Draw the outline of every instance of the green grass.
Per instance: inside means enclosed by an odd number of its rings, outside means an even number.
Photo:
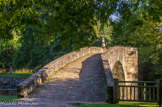
[[[13,101],[17,100],[19,98],[16,96],[0,96],[0,102],[4,102]]]
[[[155,103],[147,103],[149,102],[145,103],[137,103],[139,102],[135,103],[136,102],[132,103],[126,103],[112,104],[95,104],[81,105],[76,107],[160,107]]]
[[[27,78],[33,74],[34,73],[11,73],[13,74],[8,73],[4,74],[6,73],[0,73],[0,77],[10,77],[14,78],[23,79]]]

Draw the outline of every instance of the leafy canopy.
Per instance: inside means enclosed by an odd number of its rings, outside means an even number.
[[[96,23],[96,19],[100,19],[102,23],[103,22],[107,22],[108,17],[114,12],[117,6],[117,2],[120,0],[88,0],[90,1],[84,0],[31,0],[2,0],[4,1],[0,1],[0,38],[3,38],[8,39],[12,38],[11,32],[14,28],[17,32],[20,32],[20,29],[22,25],[36,25],[37,27],[38,28],[43,30],[41,39],[47,38],[51,38],[52,36],[53,40],[57,35],[61,35],[61,42],[62,46],[70,45],[69,44],[69,39],[70,37],[73,44],[73,48],[75,49],[84,46],[90,45],[96,38],[96,36],[93,27]],[[39,19],[39,12],[42,8],[43,7],[47,9],[48,9],[47,15],[49,16],[47,22],[48,20],[49,24],[44,26]]]

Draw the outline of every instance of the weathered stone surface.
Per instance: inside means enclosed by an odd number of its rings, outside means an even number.
[[[36,103],[39,105],[33,106],[29,106],[32,107],[76,107],[77,104],[82,103],[80,104],[97,103],[104,103],[105,97],[104,86],[104,82],[103,78],[101,54],[91,54],[84,56],[69,64],[55,73],[56,74],[52,75],[48,81],[46,81],[30,95],[28,97],[20,99],[16,102],[25,102]],[[18,107],[26,107],[24,106],[20,105],[15,106]]]
[[[19,79],[8,77],[1,77],[0,80],[0,95],[17,95],[17,91],[16,86],[24,80],[25,79]]]
[[[113,81],[113,77],[116,78],[120,79],[118,80],[133,81],[137,81],[138,79],[138,50],[136,48],[128,47],[118,46],[114,46],[116,47],[111,47],[105,51],[102,55],[103,66],[104,68],[105,74],[107,81],[107,85],[109,86],[114,85],[109,81]],[[110,78],[111,76],[112,74],[112,78]],[[123,75],[125,76],[120,76]],[[119,74],[121,75],[118,75]]]
[[[16,96],[17,94],[17,89],[0,89],[0,95],[9,96]]]
[[[8,77],[1,77],[0,80],[0,89],[16,89],[16,86],[24,80],[25,79],[19,79]]]
[[[45,66],[37,72],[24,81],[22,83],[18,84],[17,88],[18,92],[18,97],[25,97],[31,92],[39,85],[44,81],[50,76],[54,73],[60,69],[64,67],[68,64],[84,56],[92,53],[93,54],[97,53],[101,53],[105,50],[103,48],[95,47],[89,47],[91,48],[86,47],[85,48],[81,48],[80,51],[75,51],[62,56],[55,60],[51,62]]]
[[[111,90],[110,89],[110,87],[113,87],[113,79],[116,78],[120,80],[121,81],[138,81],[138,50],[136,48],[128,47],[118,46],[114,46],[116,47],[111,47],[105,51],[102,55],[102,60],[104,71],[105,78],[107,87],[107,90]],[[112,102],[112,93],[109,92],[111,91],[108,91],[107,94],[109,102]]]

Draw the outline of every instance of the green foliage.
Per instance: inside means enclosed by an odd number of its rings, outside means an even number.
[[[41,1],[37,0],[26,0],[28,1],[20,0],[11,0],[5,1],[0,1],[0,38],[4,40],[12,39],[13,37],[12,31],[15,30],[15,35],[19,37],[18,41],[15,42],[17,46],[13,50],[12,52],[8,52],[12,49],[7,50],[8,53],[6,59],[4,57],[6,49],[1,52],[4,55],[1,55],[3,61],[0,61],[2,66],[4,62],[8,67],[7,63],[12,61],[12,65],[14,69],[27,68],[33,69],[37,69],[48,63],[50,61],[66,53],[71,51],[73,49],[75,50],[85,46],[89,46],[95,42],[97,38],[93,26],[96,25],[97,19],[100,19],[102,23],[107,22],[107,17],[112,14],[116,7],[119,0],[109,0],[108,2],[105,0],[96,0],[95,2],[92,0],[89,1],[85,0],[78,1],[72,0],[65,0],[61,1],[57,0],[45,0]]]
[[[159,78],[162,79],[162,46],[161,49],[160,48],[158,54],[159,52],[159,59],[157,63],[157,65],[156,63],[153,67],[153,71],[154,70],[156,75],[159,75]]]
[[[137,47],[139,51],[139,70],[140,74],[142,74],[144,78],[144,80],[151,80],[159,78],[159,77],[162,73],[161,72],[161,64],[160,57],[162,53],[161,52],[162,37],[162,33],[159,27],[162,24],[159,22],[160,16],[160,14],[156,14],[160,11],[156,9],[159,8],[159,4],[156,4],[160,2],[161,1],[157,0],[156,2],[151,1],[153,0],[144,1],[136,2],[138,3],[133,2],[130,0],[132,3],[130,4],[129,2],[124,2],[124,4],[129,5],[128,12],[131,14],[127,16],[124,15],[127,13],[122,13],[122,11],[120,11],[118,12],[122,15],[121,16],[120,20],[113,23],[114,24],[113,29],[114,27],[112,39],[113,39],[113,44],[116,45],[122,45],[126,46]],[[156,12],[154,14],[151,10],[150,12],[150,8],[154,8]]]
[[[10,69],[9,68],[9,63],[13,62],[12,61],[12,57],[15,51],[18,46],[17,42],[18,38],[15,34],[14,37],[14,38],[10,40],[6,40],[0,39],[0,68]]]
[[[13,60],[13,67],[14,69],[18,69],[22,68],[37,69],[41,68],[43,66],[54,59],[55,59],[60,56],[72,50],[68,47],[64,48],[61,47],[59,35],[54,41],[51,42],[42,40],[43,41],[38,40],[40,41],[37,40],[40,35],[39,35],[41,31],[40,31],[33,26],[26,26],[23,31],[22,33],[22,37],[20,38],[18,42],[22,44],[21,45],[17,50],[14,55]]]
[[[27,67],[25,68],[37,69],[48,63],[50,61],[66,53],[80,48],[86,46],[90,46],[96,42],[99,37],[105,36],[107,40],[107,45],[119,45],[137,47],[139,50],[139,67],[140,73],[147,74],[161,77],[161,55],[162,33],[159,29],[161,26],[161,8],[161,0],[88,0],[40,0],[1,0],[0,5],[0,67],[8,68],[9,64],[12,60],[13,69]],[[110,21],[112,13],[119,16],[119,20],[114,21]],[[150,74],[145,72],[150,72]],[[15,37],[17,38],[15,41]]]
[[[112,32],[113,28],[110,22],[110,21],[105,22],[107,23],[101,24],[101,22],[98,22],[97,25],[97,37],[99,38],[104,37],[106,40],[106,46],[110,46],[112,41],[111,36],[112,36]],[[100,44],[100,46],[101,46],[101,45]]]
[[[69,38],[70,38],[73,44],[73,49],[79,49],[79,48],[84,46],[88,46],[96,39],[97,39],[93,28],[93,24],[94,26],[96,22],[95,16],[98,19],[100,19],[102,23],[107,22],[107,18],[114,12],[117,6],[117,2],[120,0],[95,0],[97,1],[89,0],[91,1],[83,0],[79,1],[73,0],[65,0],[61,1],[57,0],[41,0],[43,1],[35,0],[31,0],[25,1],[21,0],[10,0],[6,1],[0,1],[0,24],[2,25],[0,29],[0,37],[8,39],[13,37],[12,36],[10,32],[14,29],[18,32],[20,31],[22,25],[30,24],[32,25],[36,25],[39,29],[43,30],[42,35],[43,39],[45,38],[49,38],[54,37],[57,35],[61,35],[61,42],[62,46],[66,46],[69,45]],[[49,16],[46,21],[50,22],[49,23],[45,25],[46,24],[42,24],[42,21],[40,19],[40,13],[41,13],[43,9],[49,10],[43,15]]]
[[[20,69],[26,67],[24,68],[34,69],[38,69],[40,68],[49,62],[66,53],[67,52],[71,51],[71,48],[67,48],[70,46],[65,46],[65,48],[62,48],[61,45],[61,36],[57,36],[56,33],[52,34],[48,33],[50,23],[49,19],[54,13],[49,10],[45,7],[43,7],[38,11],[36,12],[39,17],[38,20],[40,21],[41,27],[38,23],[38,25],[23,25],[20,30],[21,37],[17,43],[22,44],[18,48],[14,54],[13,60],[12,61],[14,70],[15,69]]]

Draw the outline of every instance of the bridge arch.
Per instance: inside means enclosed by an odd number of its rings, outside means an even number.
[[[115,47],[111,47],[104,52],[103,51],[102,58],[103,64],[105,76],[106,76],[107,85],[110,86],[114,85],[113,84],[112,82],[114,78],[118,78],[119,80],[132,81],[137,81],[138,79],[138,52],[137,48],[128,47],[118,46],[113,46]],[[117,64],[120,68],[121,66],[123,70],[123,72],[119,70],[116,70],[114,69],[118,69],[116,68]],[[114,76],[117,75],[119,76]],[[113,71],[115,70],[115,72]]]
[[[112,70],[112,74],[113,78],[117,78],[121,81],[125,81],[125,76],[124,72],[123,67],[120,61],[117,61],[114,65],[113,69]]]

